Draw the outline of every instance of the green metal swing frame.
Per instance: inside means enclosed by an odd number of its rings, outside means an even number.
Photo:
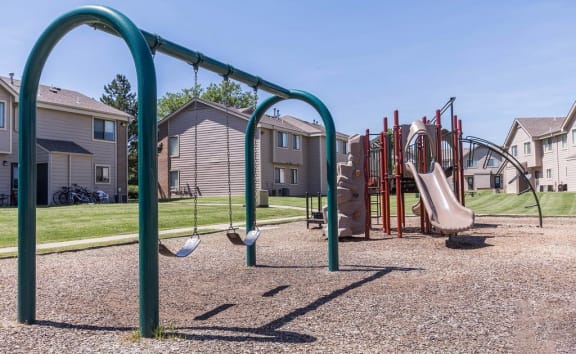
[[[138,129],[139,133],[138,156],[139,196],[139,326],[141,336],[150,338],[159,325],[158,221],[157,170],[157,97],[156,76],[153,53],[157,51],[273,94],[258,106],[251,117],[246,130],[245,155],[246,160],[245,171],[246,221],[247,233],[256,225],[254,195],[254,136],[257,124],[266,111],[276,103],[286,99],[296,99],[307,103],[314,107],[322,118],[326,131],[326,142],[328,226],[328,267],[330,271],[338,271],[338,242],[337,233],[335,128],[331,114],[323,103],[310,93],[297,90],[289,90],[226,64],[140,29],[125,15],[109,7],[92,5],[78,8],[62,15],[46,28],[35,44],[27,60],[22,77],[19,99],[19,143],[18,240],[18,322],[29,324],[35,322],[36,310],[36,124],[37,93],[42,70],[51,51],[63,36],[78,26],[86,24],[120,37],[126,42],[135,64],[138,83]],[[256,266],[256,247],[247,245],[246,266]]]

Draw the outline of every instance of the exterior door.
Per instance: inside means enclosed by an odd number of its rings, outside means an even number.
[[[48,205],[48,163],[38,163],[37,166],[37,205]]]

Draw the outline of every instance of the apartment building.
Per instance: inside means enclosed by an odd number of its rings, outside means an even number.
[[[193,99],[178,110],[159,122],[159,155],[158,159],[159,173],[159,198],[170,198],[193,194],[194,176],[197,172],[198,188],[201,195],[224,195],[228,193],[228,167],[231,175],[231,194],[243,196],[245,184],[244,170],[245,166],[244,152],[245,138],[245,130],[250,117],[251,109],[237,109],[200,99]],[[285,115],[276,117],[268,116],[262,117],[255,135],[255,171],[256,189],[269,191],[269,195],[303,195],[307,192],[312,193],[326,193],[326,159],[325,142],[326,136],[323,126],[316,121],[307,122],[295,117]],[[337,132],[337,162],[347,161],[347,135]],[[197,171],[194,171],[194,160],[195,148],[197,156]],[[197,137],[195,141],[195,126]]]

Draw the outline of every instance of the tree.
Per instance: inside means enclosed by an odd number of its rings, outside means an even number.
[[[137,170],[138,158],[137,151],[138,143],[137,102],[136,93],[131,92],[131,85],[125,75],[117,73],[112,82],[104,86],[104,92],[99,101],[116,108],[135,117],[128,123],[128,178],[130,184],[137,184]]]
[[[249,107],[253,105],[254,101],[254,93],[247,91],[243,91],[240,85],[234,82],[228,81],[218,84],[211,83],[204,91],[199,84],[194,88],[183,89],[177,93],[167,93],[158,100],[158,116],[162,118],[174,112],[193,98],[197,96],[205,100],[227,105],[237,108]]]

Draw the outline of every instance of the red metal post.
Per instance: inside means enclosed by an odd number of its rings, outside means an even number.
[[[428,164],[428,148],[431,152],[435,147],[431,146],[429,137],[422,136],[422,172],[425,173],[429,170]],[[428,234],[431,232],[431,227],[430,220],[421,198],[420,200],[421,210],[421,214],[423,222],[423,233]],[[428,124],[427,118],[423,117],[424,124]],[[428,139],[428,141],[425,140]]]
[[[436,159],[439,164],[443,167],[443,163],[442,144],[442,133],[441,116],[441,112],[440,110],[436,110],[436,143],[437,157]]]
[[[382,221],[382,230],[388,234],[390,234],[390,221],[389,198],[389,190],[388,167],[388,145],[387,122],[387,117],[385,117],[383,122],[384,128],[380,135],[381,148],[380,151],[380,188],[381,199]]]
[[[370,238],[371,219],[371,197],[369,188],[369,184],[371,180],[371,176],[370,175],[371,171],[370,167],[370,132],[367,128],[363,142],[364,146],[364,167],[363,165],[365,180],[365,191],[364,198],[366,214],[365,215],[365,238],[368,239]]]
[[[465,205],[464,180],[465,179],[464,174],[464,167],[463,160],[462,145],[461,140],[463,132],[462,129],[462,121],[458,119],[458,140],[459,162],[460,170],[459,168],[460,176],[460,187],[461,203],[464,207]]]
[[[452,133],[452,143],[453,157],[454,169],[453,173],[454,183],[454,191],[456,198],[460,201],[462,201],[460,193],[460,186],[461,182],[460,179],[462,175],[460,173],[461,165],[460,167],[459,146],[459,139],[458,130],[457,117],[455,114],[452,119],[454,130]]]
[[[393,130],[394,134],[395,177],[395,184],[397,204],[397,227],[398,237],[402,238],[402,226],[403,216],[402,218],[403,210],[401,181],[402,173],[402,163],[403,165],[401,142],[401,135],[399,123],[399,117],[398,110],[394,110],[394,126]]]

